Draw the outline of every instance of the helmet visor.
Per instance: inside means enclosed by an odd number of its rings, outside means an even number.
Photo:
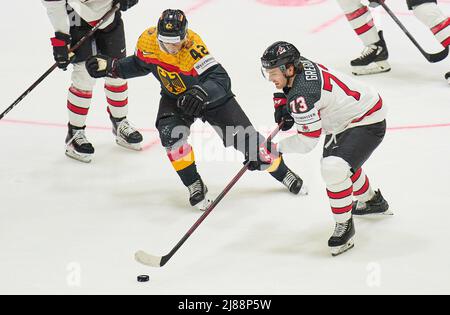
[[[262,67],[261,68],[261,72],[263,76],[267,81],[272,82],[275,80],[281,79],[281,78],[285,77],[284,73],[285,69],[285,66],[273,68],[265,68],[264,66]],[[284,67],[284,71],[283,69]]]
[[[158,39],[159,46],[161,50],[168,54],[173,55],[174,55],[178,54],[181,50],[183,46],[183,41],[181,40],[177,41],[173,41],[167,42],[168,41],[163,41],[160,39]]]

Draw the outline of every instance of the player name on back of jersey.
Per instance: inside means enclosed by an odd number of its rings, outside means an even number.
[[[308,81],[314,81],[319,79],[318,73],[316,68],[312,62],[308,60],[301,60],[303,67],[305,78]]]

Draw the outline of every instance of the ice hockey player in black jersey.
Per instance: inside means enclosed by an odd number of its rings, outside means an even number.
[[[295,127],[298,134],[278,142],[278,151],[283,154],[292,153],[307,154],[319,143],[320,136],[325,134],[325,142],[321,164],[322,177],[326,184],[328,197],[336,223],[335,232],[328,242],[333,256],[338,255],[352,248],[354,244],[355,229],[352,215],[358,215],[381,214],[391,214],[388,204],[379,191],[374,191],[362,169],[363,165],[382,141],[386,131],[386,108],[381,97],[377,92],[347,76],[304,58],[293,44],[285,42],[276,42],[265,51],[262,58],[263,74],[282,93],[275,93],[276,120],[292,121],[288,127]]]
[[[189,189],[191,205],[203,210],[208,206],[207,189],[197,170],[193,148],[188,142],[191,126],[197,118],[210,123],[222,138],[225,146],[233,146],[252,161],[251,167],[266,170],[276,179],[287,187],[290,192],[297,194],[306,192],[303,181],[285,165],[282,157],[273,152],[269,154],[263,137],[257,133],[250,121],[236,100],[231,90],[231,81],[226,71],[211,54],[199,35],[189,29],[186,16],[182,11],[169,9],[163,12],[157,27],[152,27],[144,31],[138,41],[135,54],[126,58],[112,58],[101,55],[91,57],[87,63],[87,68],[92,77],[104,77],[128,79],[152,74],[160,82],[162,91],[156,123],[161,141],[174,168],[185,186]]]
[[[359,75],[372,74],[390,71],[391,67],[388,61],[389,53],[382,31],[378,31],[369,8],[361,2],[363,0],[336,0],[344,12],[351,26],[363,43],[365,48],[360,57],[357,58],[351,62],[354,74]],[[437,4],[437,0],[406,0],[408,9],[413,11],[414,15],[427,27],[428,27],[444,48],[450,46],[450,19]],[[381,1],[386,0],[368,0],[376,5]]]
[[[72,82],[68,95],[67,105],[69,116],[68,133],[66,139],[66,155],[82,162],[90,163],[94,152],[94,147],[88,140],[85,132],[87,116],[92,102],[92,92],[96,81],[86,72],[85,63],[86,59],[92,55],[94,47],[103,54],[116,58],[126,57],[126,49],[124,27],[120,12],[105,22],[93,36],[73,54],[69,52],[70,47],[74,45],[89,32],[108,11],[116,4],[120,6],[121,11],[125,11],[137,4],[139,0],[42,0],[56,34],[51,40],[54,56],[59,68],[66,70],[69,65],[73,63]],[[128,112],[128,86],[125,80],[118,78],[106,78],[104,87],[108,106],[108,111],[112,124],[112,130],[118,144],[128,149],[137,150],[141,149],[142,136],[130,123],[127,118]]]

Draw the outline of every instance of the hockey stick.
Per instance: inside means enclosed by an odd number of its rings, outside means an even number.
[[[432,54],[426,52],[415,39],[398,18],[386,4],[384,1],[380,1],[379,3],[386,11],[403,31],[413,43],[419,50],[426,59],[431,63],[436,63],[441,61],[445,59],[449,54],[449,47],[446,47],[445,49],[438,53]]]
[[[34,83],[14,102],[0,115],[0,120],[2,119],[15,107],[31,92],[46,78],[57,68],[58,64],[56,63],[51,67]],[[69,51],[71,53],[75,51],[79,48],[99,29],[102,24],[119,10],[119,7],[113,6],[113,8],[106,13],[98,22],[98,24],[89,31],[76,45],[72,47]]]
[[[250,161],[249,160],[239,172],[226,187],[223,191],[196,222],[178,243],[167,255],[163,256],[157,256],[149,254],[143,251],[138,251],[135,255],[136,261],[144,265],[155,267],[163,267],[181,247],[200,225],[216,207],[225,196],[226,196],[245,173],[248,169]],[[284,120],[279,125],[271,134],[268,139],[268,141],[272,140],[278,133],[284,124]]]

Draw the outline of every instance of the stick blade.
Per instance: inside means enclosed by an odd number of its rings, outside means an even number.
[[[446,47],[444,50],[438,53],[434,54],[430,54],[430,55],[427,59],[432,63],[436,63],[441,61],[447,58],[449,54],[449,47]]]
[[[157,256],[151,255],[143,251],[137,251],[135,255],[135,260],[140,263],[147,266],[158,268],[158,267],[162,267],[161,260],[162,262],[162,258],[161,256]]]

